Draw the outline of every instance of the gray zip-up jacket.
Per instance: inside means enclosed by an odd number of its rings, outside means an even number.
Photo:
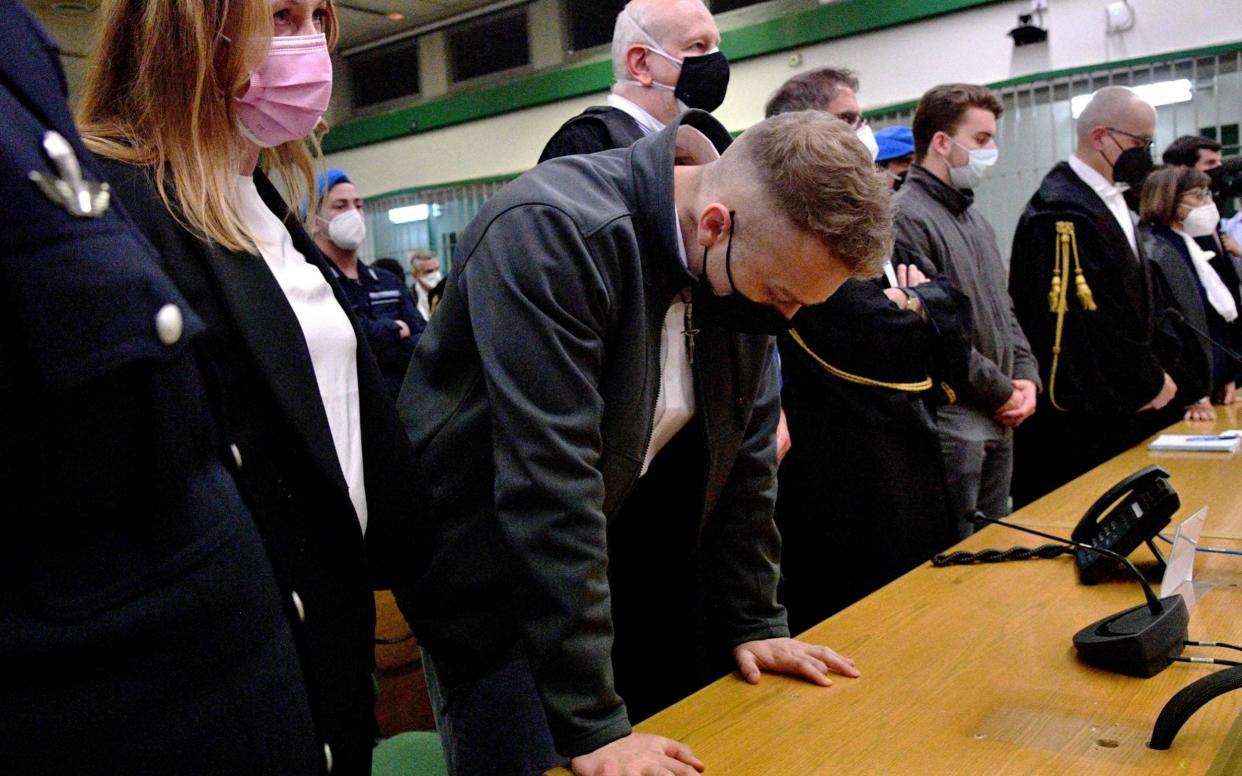
[[[1007,288],[1006,273],[992,226],[973,206],[973,195],[947,185],[920,165],[911,166],[906,183],[894,198],[895,241],[897,254],[906,252],[929,259],[953,284],[970,298],[973,328],[968,395],[959,396],[959,402],[993,414],[1013,393],[1012,379],[1031,380],[1042,390],[1037,361],[1017,320]]]
[[[564,756],[582,755],[631,732],[626,710],[613,685],[610,562],[620,550],[608,544],[608,530],[638,478],[649,440],[661,377],[660,348],[663,320],[676,293],[696,282],[680,259],[672,180],[678,130],[695,126],[721,150],[731,142],[726,129],[704,112],[690,111],[664,130],[623,149],[544,162],[490,199],[461,237],[443,299],[419,342],[400,397],[399,410],[418,457],[418,471],[431,481],[432,568],[415,589],[398,592],[398,601],[423,645],[434,654],[441,680],[449,685],[477,678],[520,640],[529,660],[558,751]],[[698,318],[692,367],[705,476],[696,535],[684,552],[704,559],[703,593],[723,650],[750,640],[789,635],[785,612],[775,601],[780,541],[772,519],[776,492],[775,431],[780,408],[770,337],[735,334]],[[673,541],[673,527],[652,541]]]

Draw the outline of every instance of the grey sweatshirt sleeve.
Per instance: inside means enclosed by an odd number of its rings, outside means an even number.
[[[603,401],[599,387],[605,356],[604,339],[611,313],[608,288],[574,222],[560,210],[545,206],[524,206],[499,215],[468,259],[463,271],[464,287],[492,414],[496,526],[508,551],[513,606],[558,752],[566,756],[582,755],[631,732],[625,705],[615,691],[610,659],[613,637],[607,567],[603,477],[599,469]]]
[[[1011,298],[1007,310],[1014,349],[1014,367],[1013,371],[1014,379],[1029,380],[1035,384],[1038,391],[1042,393],[1043,387],[1039,372],[1039,365],[1033,353],[1028,340],[1016,316]]]

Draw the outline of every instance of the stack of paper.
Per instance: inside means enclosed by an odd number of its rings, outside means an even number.
[[[1154,451],[1190,451],[1233,452],[1242,447],[1242,430],[1232,429],[1217,434],[1209,435],[1196,435],[1166,434],[1158,436],[1147,448]]]

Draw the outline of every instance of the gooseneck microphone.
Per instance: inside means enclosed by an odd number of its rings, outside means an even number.
[[[1084,662],[1111,671],[1144,678],[1156,675],[1173,662],[1172,658],[1181,654],[1188,634],[1189,613],[1182,595],[1174,595],[1159,599],[1143,576],[1129,559],[1113,551],[1046,533],[975,512],[971,520],[977,524],[992,523],[1055,541],[1119,561],[1128,568],[1142,586],[1147,603],[1106,617],[1080,630],[1072,639],[1079,655]]]
[[[1180,310],[1169,306],[1160,314],[1184,326],[1205,341],[1226,355],[1237,364],[1242,365],[1242,355],[1214,339],[1208,334],[1189,322]]]

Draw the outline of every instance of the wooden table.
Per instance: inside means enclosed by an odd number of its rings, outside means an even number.
[[[940,569],[922,566],[804,634],[854,658],[863,674],[858,680],[838,678],[830,689],[779,676],[765,676],[758,687],[730,675],[638,725],[638,729],[683,740],[706,762],[711,776],[774,774],[1191,774],[1242,775],[1242,693],[1234,692],[1212,701],[1187,723],[1168,752],[1147,749],[1153,722],[1165,702],[1179,689],[1218,667],[1174,664],[1153,679],[1137,679],[1096,670],[1078,661],[1070,639],[1077,630],[1109,614],[1143,602],[1138,586],[1122,581],[1089,587],[1077,583],[1072,559],[1066,558]],[[1018,512],[1018,522],[1069,528],[1096,496],[1121,477],[1154,459],[1167,467],[1184,503],[1178,520],[1206,503],[1211,507],[1204,533],[1215,546],[1242,550],[1242,454],[1175,455],[1147,453],[1144,445]],[[1242,557],[1200,554],[1195,578],[1217,585],[1191,612],[1190,639],[1242,643]],[[959,545],[963,549],[1039,544],[1039,539],[991,526]],[[1223,429],[1240,425],[1237,411],[1228,409],[1217,425]],[[1238,659],[1226,651],[1188,648],[1188,653]],[[1141,547],[1135,562],[1151,556]]]
[[[1015,516],[1018,522],[1032,526],[1072,528],[1085,510],[1108,486],[1144,466],[1155,462],[1170,472],[1170,481],[1178,492],[1182,505],[1172,525],[1189,516],[1202,506],[1209,506],[1203,537],[1242,539],[1242,453],[1165,452],[1147,451],[1145,442],[1028,506]],[[1242,427],[1242,411],[1237,404],[1224,408],[1218,406],[1216,423],[1180,423],[1168,428],[1166,433],[1209,434]]]

